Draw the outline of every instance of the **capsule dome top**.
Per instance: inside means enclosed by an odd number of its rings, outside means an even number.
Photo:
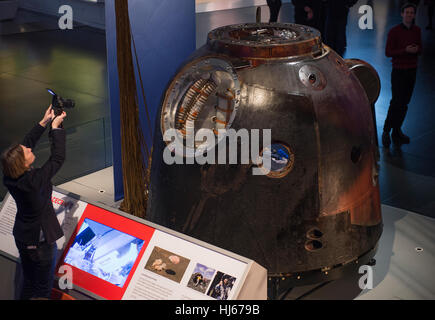
[[[207,45],[215,52],[242,57],[263,58],[284,57],[314,53],[321,51],[322,45],[321,36],[319,31],[313,28],[302,25],[286,23],[248,23],[221,27],[213,30],[208,34]]]

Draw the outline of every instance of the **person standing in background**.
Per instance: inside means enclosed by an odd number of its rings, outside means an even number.
[[[315,28],[320,31],[323,37],[325,22],[325,12],[327,0],[291,0],[294,7],[295,15],[294,19],[296,24],[300,24]]]
[[[392,28],[388,34],[385,52],[387,57],[391,57],[393,66],[391,76],[391,83],[392,97],[383,129],[382,140],[384,147],[389,147],[392,139],[394,143],[398,145],[410,143],[410,138],[402,132],[401,128],[407,113],[409,103],[412,95],[416,80],[418,57],[422,52],[421,29],[413,23],[416,12],[416,6],[410,2],[401,7],[402,23]],[[391,139],[390,132],[392,130]]]
[[[346,31],[349,9],[359,0],[328,0],[326,6],[326,16],[324,38],[324,43],[330,47],[335,51],[341,56],[344,56],[347,46]]]
[[[281,0],[267,0],[267,4],[269,8],[270,12],[270,16],[269,23],[273,22],[277,22],[278,17],[281,6],[282,5]]]

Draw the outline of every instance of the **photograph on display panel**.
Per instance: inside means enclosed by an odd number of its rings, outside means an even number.
[[[85,219],[72,244],[64,260],[64,262],[79,269],[111,283],[119,287],[123,286],[144,244],[144,240],[139,239],[127,234],[87,218]]]
[[[177,254],[171,252],[156,246],[153,250],[145,266],[145,269],[169,279],[174,281],[180,283],[181,280],[190,262],[190,260]]]
[[[220,300],[228,300],[231,291],[233,287],[236,280],[236,278],[230,275],[226,274],[222,272],[217,272],[217,273],[207,293],[207,295],[215,299]]]
[[[206,291],[212,279],[215,272],[215,269],[211,268],[208,267],[199,263],[197,263],[187,285],[190,288],[205,294]]]

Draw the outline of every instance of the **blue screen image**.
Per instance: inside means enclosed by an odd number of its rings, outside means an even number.
[[[145,241],[137,238],[130,235],[89,219],[85,219],[72,244],[64,260],[64,262],[122,288],[135,262]]]

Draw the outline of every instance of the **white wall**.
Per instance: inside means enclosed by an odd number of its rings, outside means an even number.
[[[70,5],[73,10],[73,21],[101,29],[105,29],[105,14],[104,1],[100,0],[76,0],[19,0],[19,7],[30,10],[60,17],[62,15],[58,13],[60,7],[63,5]]]

